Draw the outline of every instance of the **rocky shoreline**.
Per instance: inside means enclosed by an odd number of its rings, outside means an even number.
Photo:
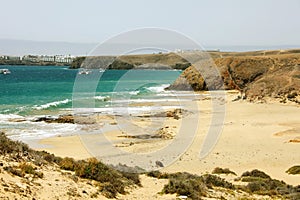
[[[224,89],[228,90],[235,89],[239,90],[244,96],[244,97],[251,101],[265,101],[269,98],[278,99],[279,102],[285,103],[289,101],[299,104],[300,102],[300,53],[297,51],[286,52],[285,54],[279,54],[275,51],[271,52],[265,52],[265,55],[248,55],[245,53],[240,56],[234,55],[233,56],[229,54],[228,57],[218,58],[214,58],[214,63],[219,71],[224,83]],[[205,80],[194,66],[191,66],[182,72],[180,77],[169,87],[166,89],[173,90],[190,90],[199,91],[208,90]],[[215,90],[223,89],[223,85],[215,85]],[[209,67],[210,64],[206,65],[202,65],[201,67]]]

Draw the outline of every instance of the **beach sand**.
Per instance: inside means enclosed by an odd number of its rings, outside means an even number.
[[[289,184],[296,185],[300,183],[300,175],[289,175],[285,172],[289,167],[300,164],[300,143],[297,142],[300,136],[300,107],[296,105],[285,105],[274,102],[264,103],[251,103],[244,101],[231,101],[238,96],[238,92],[230,91],[226,93],[226,114],[221,135],[214,148],[209,155],[202,159],[199,158],[200,149],[211,123],[211,119],[213,111],[210,99],[196,101],[201,111],[198,118],[199,124],[196,136],[192,144],[188,149],[180,158],[170,165],[161,170],[169,173],[183,171],[200,175],[211,171],[217,167],[228,168],[240,175],[244,172],[254,169],[258,169],[264,171],[273,178],[285,181]],[[85,147],[79,135],[41,139],[40,143],[49,147],[42,149],[60,156],[73,157],[77,159],[84,159],[92,156]],[[118,147],[130,152],[154,151],[163,146],[169,144],[168,140],[163,139],[149,140],[134,140],[132,145],[128,145],[132,138],[119,138],[123,131],[112,131],[105,133],[107,137],[113,141],[114,145],[121,145]],[[170,119],[165,121],[158,129],[166,126],[173,127],[175,132],[179,130],[182,120]],[[135,121],[141,126],[147,126],[149,118],[145,117]],[[235,177],[228,177],[226,179],[234,179]],[[149,179],[144,177],[142,181]],[[91,139],[96,136],[90,135]]]

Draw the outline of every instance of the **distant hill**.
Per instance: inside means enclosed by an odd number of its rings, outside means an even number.
[[[83,57],[79,57],[74,60],[70,67],[74,69],[82,67],[85,68],[96,68],[119,69],[175,69],[179,69],[183,70],[190,66],[190,63],[181,57],[174,53],[168,53],[166,54],[152,54],[130,55],[126,55],[117,57],[113,56],[105,56]]]

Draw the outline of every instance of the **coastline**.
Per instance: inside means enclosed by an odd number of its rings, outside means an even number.
[[[189,148],[179,159],[169,166],[167,166],[161,171],[172,173],[182,171],[200,175],[211,171],[217,167],[228,168],[239,174],[247,170],[258,169],[264,171],[269,174],[274,178],[285,181],[289,184],[295,185],[299,183],[299,176],[295,175],[289,175],[285,171],[292,166],[299,164],[300,156],[298,153],[300,143],[294,142],[300,136],[299,129],[300,125],[297,121],[299,114],[295,109],[300,109],[298,105],[283,105],[275,102],[266,104],[256,103],[251,103],[243,101],[231,101],[239,94],[231,90],[226,93],[226,116],[222,133],[214,149],[208,156],[201,160],[199,158],[199,151],[207,131],[211,123],[211,115],[212,111],[210,106],[211,102],[209,98],[200,100],[196,100],[198,105],[203,109],[198,120],[200,124],[193,142]],[[63,157],[73,157],[77,159],[85,159],[91,156],[83,144],[81,139],[78,135],[68,136],[52,137],[40,140],[39,143],[45,145],[50,145],[50,147],[41,149]],[[119,131],[106,131],[105,134],[120,148],[126,151],[133,152],[149,151],[154,150],[167,144],[168,140],[161,139],[153,140],[143,139],[138,142],[131,138],[123,138],[117,137],[122,133]],[[166,120],[164,124],[160,128],[173,126],[180,127],[180,120]],[[147,125],[148,116],[139,118],[140,125]],[[133,145],[128,145],[131,141]],[[96,137],[91,135],[88,137]]]

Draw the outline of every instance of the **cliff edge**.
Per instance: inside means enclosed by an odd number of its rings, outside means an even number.
[[[282,51],[249,52],[226,54],[212,55],[213,60],[215,65],[218,69],[224,83],[223,87],[219,84],[215,85],[215,89],[236,89],[242,92],[249,101],[265,101],[268,97],[275,98],[284,103],[289,100],[300,104],[300,50],[292,50]],[[172,90],[187,90],[191,89],[197,91],[208,90],[205,80],[194,66],[190,66],[185,70],[183,72],[177,80],[167,89]],[[211,66],[205,64],[200,66],[206,68]]]

